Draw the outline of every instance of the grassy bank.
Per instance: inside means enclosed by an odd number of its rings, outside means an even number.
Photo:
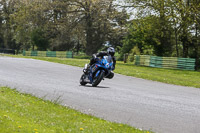
[[[146,79],[150,80],[157,81],[165,83],[178,85],[187,86],[193,87],[200,88],[200,72],[192,71],[181,70],[177,70],[158,68],[144,67],[132,65],[133,64],[127,64],[119,63],[117,66],[116,72],[120,74]]]
[[[166,83],[178,85],[187,86],[193,87],[200,88],[200,72],[192,71],[181,70],[177,70],[158,68],[144,67],[132,65],[133,64],[125,64],[122,62],[117,62],[116,68],[117,69],[113,72],[129,76],[131,76],[146,79]],[[70,65],[74,66],[83,67],[85,63],[89,63],[89,60],[85,59],[75,59],[57,58],[39,57],[23,57],[25,58],[30,58],[48,61],[53,62]],[[24,56],[13,56],[16,57],[22,57]]]
[[[114,132],[119,133],[129,132],[134,133],[148,133],[148,131],[141,131],[130,126],[122,124],[114,123],[109,122],[92,116],[89,116],[63,106],[47,101],[25,94],[21,94],[14,90],[4,87],[0,87],[0,133],[18,133],[16,132],[24,133],[66,133],[70,132],[75,133],[80,132],[89,133],[93,132],[98,133]]]

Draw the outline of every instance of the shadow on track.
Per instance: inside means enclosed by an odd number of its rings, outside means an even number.
[[[88,85],[82,86],[84,85],[78,85],[81,86],[86,87],[99,88],[111,88],[109,87],[100,86],[94,87],[90,85]]]

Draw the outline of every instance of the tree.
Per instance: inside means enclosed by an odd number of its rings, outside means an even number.
[[[37,50],[46,51],[49,45],[49,42],[46,36],[45,37],[45,32],[42,31],[42,29],[34,29],[31,35],[31,40],[34,45],[37,46]],[[33,49],[34,51],[34,48]]]
[[[152,50],[156,48],[155,47],[159,46],[160,43],[158,38],[157,37],[159,32],[157,32],[156,26],[157,26],[155,21],[159,20],[155,17],[149,16],[151,17],[146,17],[142,19],[137,19],[133,20],[132,24],[129,26],[129,30],[127,35],[123,42],[124,44],[121,50],[122,54],[121,52],[122,56],[126,53],[130,53],[132,49],[136,47],[139,48],[140,53],[143,54],[156,54],[156,52],[158,51]]]
[[[192,1],[191,8],[191,18],[194,18],[192,19],[193,21],[193,26],[194,36],[193,40],[194,46],[194,56],[196,59],[196,69],[197,71],[200,67],[200,34],[199,36],[200,32],[200,13],[199,15],[200,9],[200,1]]]
[[[155,44],[154,48],[155,52],[153,52],[157,55],[162,56],[171,56],[172,51],[173,49],[173,45],[171,40],[172,32],[172,27],[168,18],[169,18],[170,14],[169,13],[169,6],[167,2],[168,1],[162,0],[155,1],[153,0],[131,0],[130,2],[134,8],[138,9],[137,18],[141,19],[145,17],[151,17],[156,20],[154,21],[150,21],[154,23],[154,26],[157,38],[159,41],[159,43]],[[152,32],[151,34],[153,34]]]
[[[115,0],[85,0],[81,1],[79,0],[75,0],[73,4],[73,6],[74,6],[78,7],[75,9],[77,12],[78,17],[76,18],[79,18],[79,24],[82,24],[84,28],[86,41],[86,46],[85,44],[86,50],[86,54],[90,55],[96,52],[101,47],[103,43],[111,38],[114,32],[112,31],[116,30],[113,28],[119,26],[116,18],[118,12],[114,6],[113,1]]]
[[[120,41],[123,37],[125,31],[124,26],[128,17],[125,11],[121,12],[117,10],[114,4],[114,0],[41,0],[2,0],[0,3],[0,16],[1,28],[3,28],[4,33],[2,33],[3,37],[0,36],[3,40],[1,42],[2,47],[8,47],[18,49],[46,49],[46,47],[42,48],[40,44],[35,43],[41,43],[46,40],[49,44],[47,49],[52,50],[71,50],[75,49],[78,51],[81,49],[89,55],[98,51],[98,49],[102,47],[102,44],[106,41],[110,41],[114,46],[121,45]],[[36,36],[39,37],[38,35],[41,35],[43,41],[36,40]]]
[[[47,0],[41,1],[33,1],[29,0],[25,1],[22,0],[22,1],[19,0],[16,6],[17,8],[14,15],[12,15],[12,19],[16,25],[14,31],[15,29],[15,34],[14,38],[16,39],[16,42],[22,44],[22,49],[28,49],[32,47],[33,51],[35,45],[34,41],[30,41],[34,38],[31,38],[38,32],[34,31],[38,29],[43,29],[42,32],[46,32],[46,25],[48,22],[48,17],[45,15],[49,13],[48,12],[47,8],[49,5]],[[38,44],[36,45],[41,45],[39,44]],[[47,37],[46,39],[48,39]]]
[[[2,30],[3,32],[3,17],[2,10],[0,10],[0,48],[4,47],[3,46],[3,35]],[[0,4],[0,6],[1,6],[1,5]]]
[[[14,13],[15,9],[15,1],[13,0],[8,0],[10,1],[5,0],[1,0],[0,3],[0,21],[1,19],[0,24],[1,22],[0,27],[2,30],[0,34],[0,39],[2,44],[1,44],[2,46],[0,47],[7,48],[15,49],[16,48],[15,45],[16,47],[15,41],[13,39],[13,33],[14,35],[12,28],[12,24],[10,16]]]

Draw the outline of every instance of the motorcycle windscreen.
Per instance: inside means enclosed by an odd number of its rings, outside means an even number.
[[[112,63],[113,61],[112,57],[110,56],[104,56],[104,61],[107,61],[104,63]]]
[[[103,60],[103,64],[104,64],[106,68],[108,68],[112,67],[113,63],[113,60],[111,56],[104,56]]]

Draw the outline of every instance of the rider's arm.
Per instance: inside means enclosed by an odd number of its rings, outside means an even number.
[[[92,59],[90,61],[90,65],[94,64],[98,59],[97,57],[101,57],[101,59],[104,55],[104,53],[102,52],[95,54],[92,55]]]
[[[107,52],[102,51],[98,53],[97,52],[96,57],[101,57],[102,58],[104,56],[108,55]]]

